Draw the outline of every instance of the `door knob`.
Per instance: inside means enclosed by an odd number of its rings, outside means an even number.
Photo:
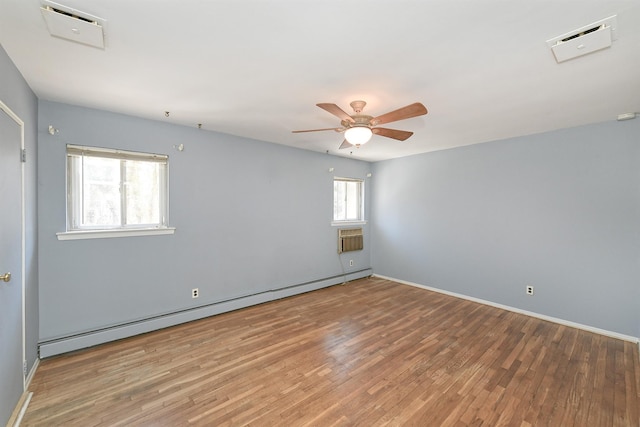
[[[5,282],[9,282],[11,279],[11,274],[12,273],[8,272],[3,275],[0,275],[0,280],[4,281]]]

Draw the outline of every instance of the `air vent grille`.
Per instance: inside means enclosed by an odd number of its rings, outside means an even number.
[[[561,40],[561,42],[566,42],[582,36],[586,35],[590,33],[604,28],[604,25],[600,25],[581,32],[577,34],[572,35]]]
[[[51,2],[44,2],[41,8],[41,12],[51,36],[103,49],[105,46],[104,27],[106,20]]]
[[[617,20],[615,15],[548,40],[547,44],[551,49],[558,63],[610,47],[616,38]]]
[[[82,21],[96,25],[97,25],[97,21],[87,18],[80,16],[72,14],[74,13],[69,12],[49,6],[43,6],[49,11],[50,11],[67,16],[74,19],[78,19]]]

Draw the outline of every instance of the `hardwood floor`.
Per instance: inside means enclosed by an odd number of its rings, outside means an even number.
[[[30,387],[34,394],[23,421],[22,426],[226,426],[383,426],[638,426],[640,421],[640,363],[637,345],[444,295],[376,278],[369,278],[225,314],[42,361]]]

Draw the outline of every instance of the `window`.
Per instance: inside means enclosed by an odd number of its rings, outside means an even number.
[[[168,195],[167,173],[169,156],[108,149],[67,145],[67,231],[126,230],[134,230],[167,227]]]
[[[343,178],[334,178],[334,213],[333,218],[334,222],[360,222],[364,220],[363,207],[363,195],[364,183],[362,180]]]

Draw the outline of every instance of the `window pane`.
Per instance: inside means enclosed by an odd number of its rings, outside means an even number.
[[[126,225],[157,224],[161,222],[160,215],[160,202],[159,198],[160,190],[160,164],[155,162],[135,161],[125,161],[125,173],[126,179],[125,183],[126,215]]]
[[[334,179],[334,221],[358,221],[363,219],[362,214],[362,181],[347,179]]]
[[[346,219],[346,182],[342,181],[334,180],[334,220],[342,220]]]
[[[115,159],[106,159],[91,157],[84,157],[82,161],[82,169],[83,185],[81,198],[82,212],[82,226],[119,226],[121,222],[120,179],[120,161]]]
[[[360,218],[359,190],[360,186],[358,182],[346,182],[346,220],[356,220]]]

